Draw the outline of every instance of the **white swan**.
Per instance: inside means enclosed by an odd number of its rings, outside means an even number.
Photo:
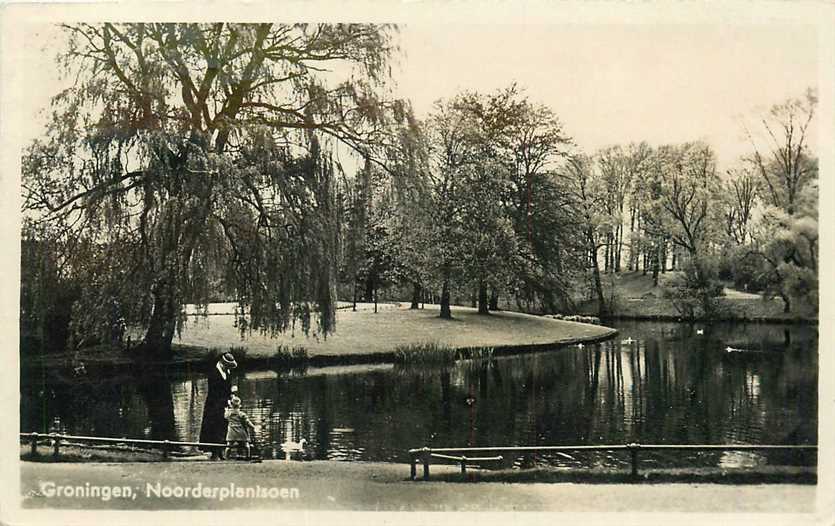
[[[704,333],[704,329],[697,329],[696,332],[697,335],[703,335]]]
[[[305,447],[307,440],[303,438],[298,442],[290,441],[291,440],[286,441],[280,445],[285,454],[285,461],[289,461],[291,459],[291,455],[295,453],[304,453]]]

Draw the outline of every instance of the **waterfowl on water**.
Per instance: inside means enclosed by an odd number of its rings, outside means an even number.
[[[636,342],[630,337],[628,337],[628,338],[621,341],[621,344],[624,345],[630,345]]]
[[[697,335],[703,335],[704,333],[704,329],[697,329],[696,332]]]
[[[465,404],[469,406],[471,406],[475,404],[476,400],[474,397],[470,396],[465,399]]]
[[[289,461],[292,455],[299,453],[304,456],[305,451],[305,447],[307,440],[303,438],[298,442],[290,441],[286,441],[280,445],[285,454],[285,461]]]
[[[584,344],[582,343],[578,343],[577,346],[579,349],[583,349],[584,348]]]
[[[724,349],[728,352],[738,352],[742,353],[743,352],[747,354],[760,354],[768,352],[767,350],[756,349],[744,348],[735,348],[728,346]]]

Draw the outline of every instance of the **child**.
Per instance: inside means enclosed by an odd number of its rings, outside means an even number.
[[[241,399],[237,396],[233,394],[229,402],[229,406],[224,410],[224,416],[228,422],[227,434],[226,436],[227,446],[225,450],[225,457],[229,459],[229,453],[233,447],[237,447],[237,453],[240,454],[241,450],[245,448],[247,460],[251,457],[250,450],[250,433],[255,433],[255,426],[247,415],[241,409]]]

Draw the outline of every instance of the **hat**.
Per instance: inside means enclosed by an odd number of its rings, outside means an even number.
[[[231,353],[227,352],[221,356],[220,361],[224,366],[228,368],[233,369],[237,367],[237,363],[234,357]]]

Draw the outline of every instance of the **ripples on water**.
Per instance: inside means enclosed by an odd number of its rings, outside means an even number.
[[[257,441],[267,457],[282,455],[278,443],[305,438],[313,458],[340,460],[407,461],[406,449],[426,445],[438,447],[467,446],[621,444],[628,442],[684,444],[714,443],[817,444],[817,331],[815,327],[742,324],[707,326],[640,322],[618,323],[619,338],[599,345],[496,359],[489,362],[460,362],[451,367],[420,370],[386,365],[311,369],[306,372],[251,371],[238,379],[244,409],[261,428]],[[194,440],[198,439],[207,382],[202,374],[101,379],[70,383],[55,374],[22,376],[21,430],[58,431],[79,434]],[[643,462],[661,467],[700,465],[739,467],[768,463],[797,464],[815,463],[809,454],[740,452],[664,452],[642,455]],[[627,454],[613,452],[547,453],[506,455],[504,466],[626,466]]]

